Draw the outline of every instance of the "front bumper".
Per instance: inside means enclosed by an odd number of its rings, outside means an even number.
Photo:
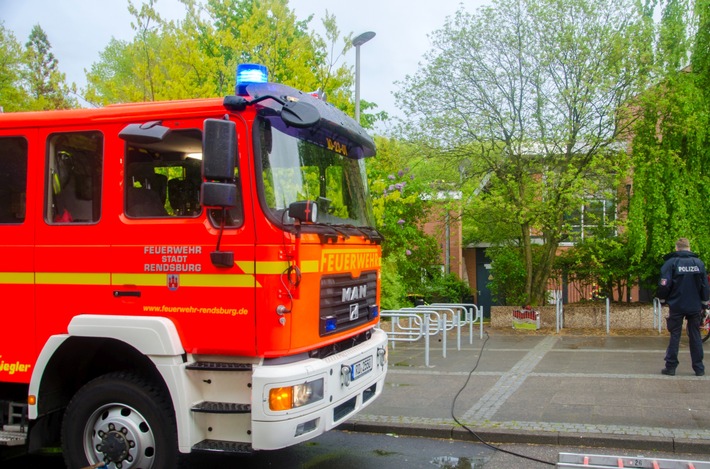
[[[382,392],[387,370],[387,334],[379,329],[373,329],[369,340],[350,349],[323,359],[308,359],[288,364],[258,366],[253,369],[252,394],[252,445],[254,449],[268,450],[286,447],[311,439],[335,427],[374,401]],[[304,406],[285,411],[272,411],[269,407],[269,393],[271,389],[320,379],[324,380],[323,399]],[[370,359],[372,364],[371,369],[363,374],[363,363],[367,365]]]

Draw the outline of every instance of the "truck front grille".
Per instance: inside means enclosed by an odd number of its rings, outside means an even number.
[[[371,319],[372,310],[376,305],[377,283],[377,271],[368,271],[361,274],[359,278],[354,278],[349,274],[343,274],[324,276],[321,280],[320,305],[320,335],[322,336],[347,330],[367,322]]]

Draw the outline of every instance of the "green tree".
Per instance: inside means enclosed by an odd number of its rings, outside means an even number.
[[[398,271],[398,256],[390,256],[382,259],[381,274],[381,296],[380,305],[383,310],[395,310],[406,306],[410,306],[407,296],[407,288],[404,284],[401,276]]]
[[[82,91],[83,98],[97,106],[113,103],[142,101],[144,94],[142,93],[143,87],[138,76],[133,73],[134,61],[133,55],[129,50],[129,43],[112,38],[108,45],[99,54],[99,61],[91,65],[91,70],[86,73],[87,85]]]
[[[12,32],[5,28],[4,23],[0,22],[0,104],[5,112],[9,112],[18,111],[26,108],[28,97],[22,86],[21,80],[22,66],[22,48]]]
[[[488,286],[494,299],[501,304],[512,305],[523,305],[527,304],[528,298],[525,292],[526,273],[524,260],[518,247],[514,245],[499,245],[487,249],[487,255],[492,259],[491,264],[490,281]]]
[[[585,239],[571,248],[562,252],[555,261],[555,268],[558,272],[558,277],[566,277],[568,282],[586,286],[594,284],[599,285],[601,291],[604,296],[609,296],[612,301],[630,301],[630,287],[637,277],[638,273],[636,265],[630,261],[628,240],[625,232],[618,236],[609,228],[601,228],[597,234]]]
[[[288,6],[288,0],[243,0],[231,2],[223,2],[216,0],[208,0],[204,6],[197,6],[207,20],[202,26],[203,34],[201,39],[205,45],[209,45],[209,51],[212,57],[220,57],[219,69],[226,82],[233,85],[236,65],[240,63],[260,63],[266,65],[271,81],[292,85],[298,84],[300,89],[316,91],[314,73],[317,67],[316,49],[313,36],[308,32],[308,24],[312,17],[302,21],[297,21],[295,14]]]
[[[131,26],[136,35],[131,42],[112,39],[100,55],[99,61],[93,64],[87,75],[87,86],[83,93],[86,100],[98,105],[120,102],[130,102],[203,97],[195,87],[187,86],[190,81],[190,74],[185,70],[177,66],[187,53],[193,50],[195,41],[188,36],[182,37],[183,43],[178,47],[179,42],[173,33],[174,23],[165,23],[155,8],[156,0],[149,0],[138,9],[132,2],[128,1],[128,9],[133,18]],[[199,68],[199,60],[195,60],[191,67]]]
[[[665,2],[658,31],[655,64],[656,86],[649,88],[636,102],[640,117],[637,122],[633,144],[634,179],[629,222],[629,240],[632,260],[640,265],[642,278],[650,285],[655,283],[663,255],[673,250],[674,241],[680,236],[691,239],[691,246],[706,262],[710,261],[710,228],[707,215],[710,211],[710,95],[710,3],[701,1],[670,0]],[[651,16],[653,1],[646,15]]]
[[[325,38],[308,30],[312,16],[299,22],[285,0],[239,0],[231,2],[208,0],[203,4],[196,0],[182,0],[186,12],[183,20],[167,22],[158,13],[156,0],[149,0],[139,8],[129,2],[129,10],[133,17],[134,39],[130,42],[111,40],[87,75],[86,99],[96,103],[143,101],[223,96],[234,93],[236,65],[240,63],[260,63],[267,66],[270,80],[289,85],[304,91],[322,91],[332,104],[346,112],[353,112],[351,92],[353,81],[352,69],[344,64],[343,58],[351,48],[351,33],[341,37],[335,17],[327,12],[323,20]],[[366,113],[363,120],[371,125],[374,121],[387,117],[381,114]],[[365,103],[364,109],[375,109],[373,103]]]
[[[440,264],[441,251],[436,240],[423,231],[423,225],[430,218],[433,189],[429,181],[417,175],[408,164],[417,163],[417,148],[393,139],[377,137],[378,156],[367,164],[369,186],[378,230],[384,235],[383,250],[383,264],[395,268],[388,270],[391,280],[383,284],[383,304],[390,302],[401,303],[405,301],[401,294],[420,295],[429,299],[455,296],[460,298],[463,287],[452,279],[442,275]]]
[[[620,106],[634,96],[642,86],[646,32],[640,13],[627,0],[612,0],[601,3],[588,0],[502,0],[471,15],[462,9],[433,35],[433,48],[415,76],[408,76],[396,98],[414,119],[403,128],[406,136],[432,157],[452,160],[449,166],[467,166],[466,177],[472,179],[468,197],[477,211],[467,216],[476,223],[481,219],[489,228],[478,228],[478,235],[494,234],[502,242],[502,237],[513,235],[525,264],[525,295],[530,303],[542,304],[559,243],[570,235],[569,217],[586,199],[604,190],[613,190],[625,175],[629,161],[618,142],[632,122],[620,113]],[[542,242],[542,253],[535,255],[536,238]]]
[[[66,75],[59,70],[58,62],[51,50],[51,45],[45,32],[38,24],[32,28],[24,53],[24,80],[31,99],[29,107],[35,110],[66,109],[78,106],[76,100],[71,95],[75,88],[74,84],[70,86],[66,83]]]

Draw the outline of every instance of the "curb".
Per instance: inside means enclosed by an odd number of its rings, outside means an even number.
[[[532,444],[571,447],[582,446],[596,448],[614,448],[632,450],[677,453],[706,454],[710,453],[710,441],[684,438],[605,434],[597,433],[537,432],[471,428],[486,444]],[[336,427],[344,431],[385,434],[418,437],[448,439],[463,441],[479,442],[481,441],[461,426],[422,424],[423,425],[412,424],[402,425],[387,423],[347,421]]]

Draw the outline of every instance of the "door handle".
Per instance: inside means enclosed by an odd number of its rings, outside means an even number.
[[[140,297],[142,292],[138,291],[124,291],[114,290],[113,295],[115,297]]]

